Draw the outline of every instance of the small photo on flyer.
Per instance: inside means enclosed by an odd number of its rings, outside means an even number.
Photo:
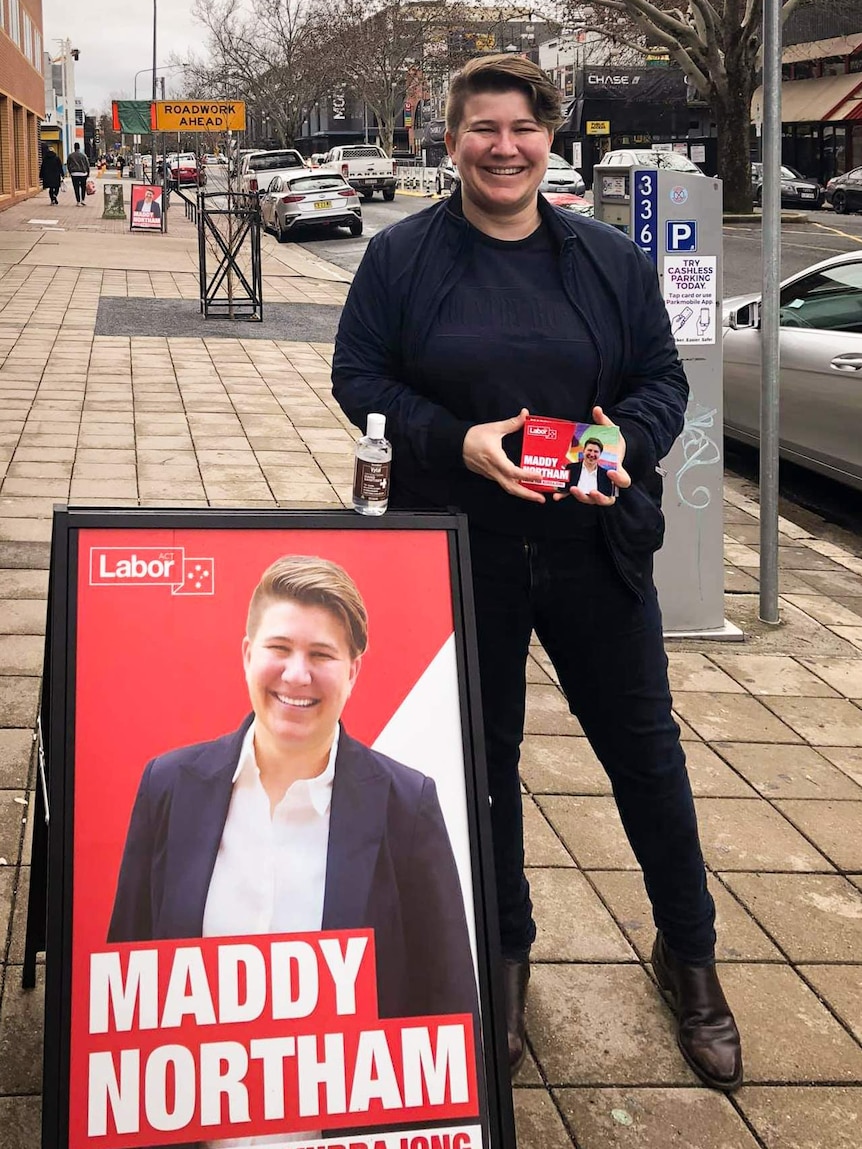
[[[570,487],[576,487],[586,495],[595,490],[611,498],[616,497],[617,489],[607,472],[616,470],[619,464],[619,428],[615,426],[605,426],[583,423],[576,423],[567,457],[570,462]]]

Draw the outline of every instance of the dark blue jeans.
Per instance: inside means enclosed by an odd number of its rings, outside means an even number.
[[[498,904],[503,955],[512,958],[526,957],[535,934],[528,883],[524,873],[523,821],[518,766],[524,724],[527,653],[533,628],[553,663],[572,713],[577,717],[610,780],[622,823],[642,870],[655,921],[674,953],[683,961],[704,965],[714,959],[714,904],[708,892],[693,801],[677,725],[672,716],[660,612],[652,580],[643,604],[621,581],[597,526],[580,538],[563,540],[527,540],[471,529],[471,549]]]

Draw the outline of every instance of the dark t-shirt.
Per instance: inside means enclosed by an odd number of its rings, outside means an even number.
[[[420,391],[431,399],[436,398],[458,417],[474,424],[513,417],[525,406],[533,414],[589,423],[599,370],[599,358],[595,340],[564,292],[559,263],[559,251],[549,229],[543,224],[527,238],[516,241],[497,240],[473,229],[469,255],[460,279],[443,300],[425,346]],[[556,504],[548,495],[544,506],[517,499],[489,480],[466,471],[459,476],[452,500],[470,515],[472,523],[493,530],[535,537],[578,535],[595,525],[596,508],[586,507],[570,498]],[[520,462],[522,434],[505,438],[503,446],[512,461]],[[443,381],[438,398],[434,381]]]

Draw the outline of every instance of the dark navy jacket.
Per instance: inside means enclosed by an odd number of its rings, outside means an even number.
[[[323,930],[374,929],[380,1017],[405,1017],[457,1013],[477,1014],[477,993],[464,906],[456,867],[433,780],[360,744],[341,730],[332,793],[322,926]],[[131,817],[108,936],[109,943],[201,937],[207,894],[233,790],[233,778],[250,715],[238,731],[209,742],[178,749],[153,759],[145,769]]]
[[[363,429],[368,413],[381,412],[387,416],[387,435],[393,443],[392,501],[394,507],[446,507],[458,502],[458,486],[475,480],[462,460],[463,439],[470,425],[447,410],[446,380],[434,380],[433,394],[419,392],[416,382],[424,348],[442,301],[461,275],[472,231],[461,212],[460,191],[449,198],[374,235],[354,279],[339,325],[332,374],[334,396],[353,423]],[[625,465],[634,484],[598,516],[619,574],[634,592],[641,595],[648,577],[649,558],[662,542],[661,483],[655,469],[681,431],[689,391],[659,289],[655,267],[628,237],[606,225],[551,206],[540,194],[539,211],[559,245],[562,282],[568,298],[593,335],[601,364],[594,399],[621,428],[626,441]],[[531,407],[529,381],[525,380],[523,406]]]

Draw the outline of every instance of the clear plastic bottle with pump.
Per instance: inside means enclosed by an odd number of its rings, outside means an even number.
[[[382,515],[388,508],[392,446],[385,436],[385,415],[371,412],[367,419],[366,434],[356,443],[353,494],[353,506],[358,513],[368,515]]]

